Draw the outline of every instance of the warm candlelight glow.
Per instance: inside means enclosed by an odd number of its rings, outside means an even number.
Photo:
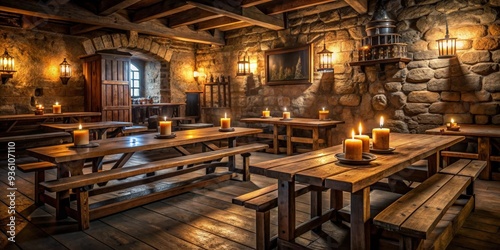
[[[164,116],[164,121],[160,121],[159,123],[160,127],[160,135],[163,135],[168,136],[172,134],[172,126],[171,121],[167,121],[167,116]]]
[[[345,148],[345,157],[346,159],[357,160],[361,160],[362,158],[363,147],[363,143],[361,140],[353,138],[355,137],[355,132],[353,128],[351,135],[352,135],[352,139],[346,139],[344,144]]]
[[[56,101],[54,105],[53,106],[53,113],[56,114],[60,114],[61,112],[61,105]]]
[[[452,117],[451,119],[451,123],[454,123],[454,119]]]
[[[382,115],[380,118],[380,127],[382,128],[384,123],[384,119]]]
[[[78,129],[81,130],[82,129],[82,125],[80,123]]]
[[[270,112],[266,106],[266,110],[262,111],[262,116],[265,117],[270,117]]]
[[[227,118],[227,113],[225,113],[224,118],[221,118],[220,122],[222,130],[223,129],[227,129],[231,128],[230,122],[231,118]]]
[[[352,135],[352,139],[354,139],[355,133],[353,128],[351,135]]]
[[[326,120],[328,119],[329,111],[330,110],[325,110],[324,106],[322,109],[322,110],[319,111],[319,120]]]
[[[323,106],[322,110],[325,111],[325,108]]]
[[[290,116],[290,112],[287,111],[286,106],[284,109],[283,115],[283,119],[290,119],[291,115]]]
[[[368,135],[362,135],[362,125],[360,121],[358,128],[359,132],[359,135],[355,135],[354,138],[362,141],[362,151],[365,152],[369,152],[369,143],[370,139]]]
[[[362,125],[363,124],[359,123],[359,128],[358,126],[359,134],[360,135],[362,135]]]
[[[74,141],[74,145],[85,145],[89,144],[89,130],[83,129],[81,124],[79,124],[78,129],[78,130],[73,131]]]
[[[383,116],[381,116],[380,121],[380,128],[375,128],[372,130],[373,144],[373,148],[376,149],[381,149],[385,150],[389,149],[390,128],[383,128],[384,122]]]

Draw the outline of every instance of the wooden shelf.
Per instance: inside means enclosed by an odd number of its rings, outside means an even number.
[[[392,58],[388,59],[370,60],[363,61],[351,62],[348,64],[351,66],[366,66],[379,64],[398,63],[405,63],[405,64],[411,61],[411,59],[409,58]]]

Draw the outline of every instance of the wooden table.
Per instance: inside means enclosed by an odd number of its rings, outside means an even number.
[[[318,227],[323,223],[333,218],[337,218],[335,212],[342,208],[342,191],[351,193],[351,249],[370,249],[370,185],[374,184],[383,178],[394,174],[421,159],[428,159],[428,172],[430,176],[438,171],[439,151],[463,140],[465,136],[452,136],[391,133],[390,138],[391,147],[397,148],[392,154],[377,154],[377,159],[366,165],[350,165],[339,163],[335,156],[336,153],[342,152],[342,145],[335,146],[294,156],[254,164],[251,168],[251,172],[264,175],[268,177],[278,179],[278,235],[280,244],[293,247],[297,246],[294,242],[295,238],[308,231]],[[322,213],[321,191],[312,191],[311,196],[311,220],[297,227],[295,223],[295,181],[316,186],[331,189],[331,209],[325,213]]]
[[[311,144],[313,150],[318,150],[320,144],[325,143],[329,146],[333,146],[333,141],[332,137],[334,128],[339,124],[345,123],[344,121],[326,120],[303,118],[294,118],[290,120],[285,120],[273,117],[274,118],[244,118],[239,121],[249,123],[256,123],[273,124],[273,133],[272,137],[273,141],[273,152],[278,155],[279,151],[279,140],[286,140],[287,148],[286,146],[287,155],[293,155],[293,143],[296,142]],[[298,137],[293,135],[293,129],[312,130],[312,138]],[[278,135],[278,129],[281,125],[286,127],[286,135]],[[320,137],[319,129],[326,129],[326,135],[321,138]],[[262,134],[258,137],[268,138],[266,134]]]
[[[180,106],[185,105],[185,103],[154,103],[150,104],[132,104],[133,113],[133,120],[135,123],[144,122],[145,118],[149,118],[153,113],[151,108],[159,108],[161,109],[159,114],[157,114],[161,117],[165,116],[170,117],[175,117],[179,116],[180,110],[179,111]],[[141,113],[141,109],[145,109],[144,113],[145,117],[142,117]]]
[[[490,125],[482,125],[464,124],[460,124],[460,131],[455,131],[447,130],[446,126],[442,126],[435,128],[427,130],[426,131],[427,134],[444,135],[457,135],[477,137],[478,147],[478,153],[470,153],[456,152],[456,154],[451,152],[447,152],[450,156],[455,157],[484,160],[487,162],[487,165],[480,175],[480,179],[491,180],[500,180],[500,173],[496,173],[492,172],[492,161],[496,162],[500,162],[500,156],[493,156],[492,153],[493,144],[491,142],[491,138],[500,138],[500,126]]]
[[[64,123],[77,122],[82,122],[82,118],[89,117],[101,116],[101,112],[64,112],[66,113],[55,114],[51,113],[47,113],[43,115],[27,114],[4,115],[0,115],[0,123],[6,123],[7,125],[5,131],[2,131],[2,133],[6,133],[11,132],[17,123],[21,121],[36,121],[39,123],[44,123],[50,120],[54,120],[62,117]]]
[[[106,131],[109,129],[117,129],[122,131],[124,127],[132,126],[134,124],[131,122],[107,121],[103,122],[82,123],[58,124],[42,124],[41,126],[49,130],[56,131],[61,131],[68,132],[72,133],[73,131],[78,129],[80,124],[82,126],[82,129],[88,129],[97,132],[97,139],[105,139],[107,136]]]

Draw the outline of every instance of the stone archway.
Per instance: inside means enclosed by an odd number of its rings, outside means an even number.
[[[115,50],[126,51],[134,53],[139,53],[149,58],[159,61],[161,65],[160,70],[160,102],[171,102],[171,90],[169,78],[170,61],[172,57],[173,51],[169,49],[170,44],[161,44],[154,41],[149,37],[140,37],[137,32],[132,31],[127,35],[118,33],[101,35],[90,39],[85,39],[82,43],[83,46],[87,55],[92,55],[99,51],[110,50]]]

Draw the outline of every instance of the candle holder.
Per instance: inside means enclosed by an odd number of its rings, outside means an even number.
[[[89,144],[76,145],[72,145],[68,147],[70,148],[91,148],[98,147],[99,145],[98,143],[94,142],[90,142]]]
[[[378,154],[391,154],[396,148],[391,147],[387,149],[380,149],[370,148],[370,152]]]
[[[364,152],[362,154],[362,159],[360,160],[354,160],[345,158],[345,153],[339,153],[335,154],[335,156],[339,161],[341,163],[352,165],[362,165],[369,164],[369,162],[370,162],[377,159],[377,156],[373,154]]]
[[[265,119],[274,118],[271,116],[262,116],[259,118]]]
[[[44,110],[42,109],[36,109],[34,113],[36,114],[34,115],[44,115]]]
[[[176,137],[176,134],[174,133],[169,134],[171,135],[166,135],[156,134],[155,137],[157,139],[171,139]]]
[[[219,132],[231,132],[235,131],[235,128],[233,127],[229,127],[231,128],[219,128]]]
[[[460,130],[460,126],[459,125],[455,125],[453,126],[449,123],[447,123],[447,130],[454,131],[458,131]]]

